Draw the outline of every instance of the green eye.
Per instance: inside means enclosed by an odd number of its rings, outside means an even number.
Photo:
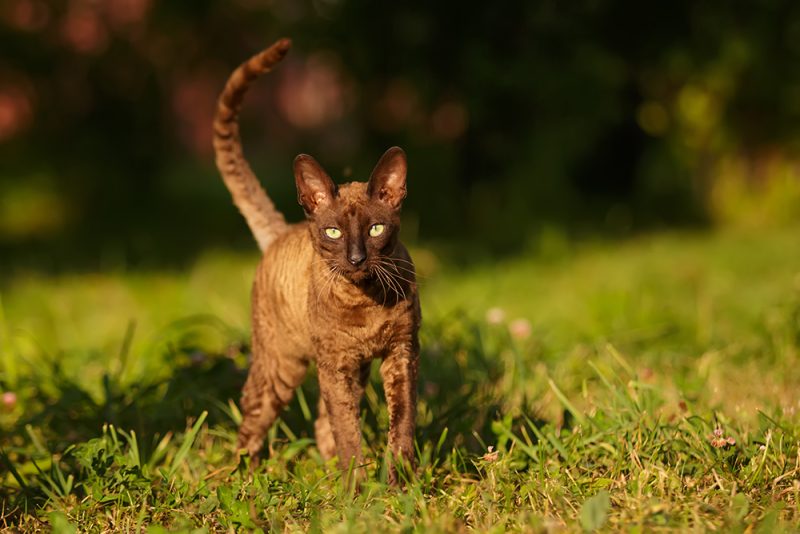
[[[381,235],[383,233],[384,229],[385,228],[383,224],[375,224],[370,227],[369,231],[369,235],[373,237],[377,237]]]
[[[333,239],[337,239],[341,237],[343,233],[339,229],[334,227],[330,227],[325,229],[325,233],[329,238]]]

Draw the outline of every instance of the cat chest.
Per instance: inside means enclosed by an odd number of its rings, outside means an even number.
[[[370,359],[381,356],[400,338],[410,329],[409,320],[401,310],[378,307],[360,307],[352,309],[327,310],[328,312],[315,317],[316,342],[322,344],[327,348],[326,352],[339,351],[358,356],[363,359]]]

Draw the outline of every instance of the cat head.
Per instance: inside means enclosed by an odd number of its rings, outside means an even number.
[[[368,182],[354,182],[337,186],[317,162],[310,156],[302,154],[295,159],[294,171],[299,203],[303,208],[310,223],[312,238],[315,248],[330,267],[355,282],[359,282],[371,276],[394,250],[397,244],[400,222],[400,209],[406,194],[406,176],[407,166],[405,152],[396,146],[386,151],[377,164],[370,177]]]

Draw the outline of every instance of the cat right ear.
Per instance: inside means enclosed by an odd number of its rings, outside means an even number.
[[[406,194],[406,182],[407,164],[405,152],[400,147],[392,147],[383,154],[372,173],[368,183],[367,192],[369,196],[383,202],[395,210],[399,209]]]
[[[294,172],[298,196],[298,202],[303,207],[307,214],[314,214],[322,207],[330,205],[336,194],[336,186],[331,179],[314,158],[305,154],[299,154],[294,161]]]

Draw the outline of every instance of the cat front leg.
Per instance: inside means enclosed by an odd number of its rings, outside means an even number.
[[[329,427],[332,432],[338,457],[339,467],[349,475],[345,479],[346,486],[350,484],[351,469],[357,480],[364,479],[363,464],[363,456],[361,448],[361,434],[359,414],[359,406],[363,390],[361,378],[362,374],[361,366],[354,362],[343,362],[337,357],[318,357],[317,363],[320,391],[324,404]]]
[[[327,461],[337,455],[336,444],[334,437],[330,418],[324,398],[320,395],[318,406],[318,417],[315,423],[315,436],[317,443],[318,449],[323,459]],[[357,397],[361,397],[369,377],[371,367],[370,363],[361,364],[359,380],[360,390]]]
[[[305,359],[292,358],[281,354],[273,349],[266,349],[274,344],[262,342],[260,335],[254,335],[253,362],[243,389],[241,404],[243,419],[238,432],[237,448],[247,450],[251,457],[253,468],[257,465],[265,436],[283,408],[289,403],[293,396],[295,388],[299,386],[305,376],[308,363]]]
[[[393,457],[393,463],[390,467],[389,474],[389,484],[398,484],[397,470],[394,462],[403,461],[412,471],[415,463],[414,445],[415,417],[416,419],[417,376],[419,356],[418,342],[415,337],[396,344],[384,359],[380,369],[383,380],[389,415],[389,426],[388,447]]]

